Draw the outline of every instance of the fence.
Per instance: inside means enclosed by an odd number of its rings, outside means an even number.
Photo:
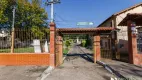
[[[0,65],[15,65],[13,66],[22,65],[49,65],[50,59],[50,55],[48,51],[46,50],[48,45],[49,44],[47,44],[49,40],[48,35],[50,33],[45,30],[47,29],[37,29],[39,30],[35,29],[15,29],[14,34],[15,32],[14,39],[14,53],[10,53],[13,48],[11,47],[12,41],[11,29],[0,29]]]
[[[35,50],[39,48],[35,46],[40,46],[39,49],[40,47],[40,51],[38,51],[39,53],[42,52],[40,53],[44,52],[48,52],[45,48],[45,47],[48,48],[47,46],[49,45],[47,44],[49,40],[48,36],[49,32],[48,32],[44,29],[39,29],[40,31],[37,30],[37,31],[30,29],[15,29],[14,45],[14,53],[33,53],[37,51]],[[1,30],[0,35],[0,53],[10,53],[11,49],[12,40],[10,39],[12,38],[11,35],[12,37],[11,33],[11,29],[4,29],[6,30]]]

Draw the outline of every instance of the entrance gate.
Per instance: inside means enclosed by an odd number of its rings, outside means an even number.
[[[112,59],[112,55],[111,44],[111,38],[107,37],[101,37],[101,58],[110,59]]]
[[[141,53],[142,51],[142,32],[139,32],[137,38],[137,45],[138,53]]]
[[[56,57],[56,66],[57,66],[61,64],[62,64],[63,60],[62,57],[63,59],[63,49],[62,51],[63,41],[62,43],[63,39],[62,38],[64,34],[88,34],[93,35],[93,43],[94,55],[93,60],[94,58],[94,62],[95,64],[97,60],[98,61],[101,59],[101,48],[100,43],[101,39],[100,34],[101,32],[105,33],[109,33],[113,30],[115,29],[111,27],[100,27],[98,28],[60,28],[56,29],[56,40],[57,38],[56,43],[56,52],[55,50],[56,54],[55,53]],[[111,52],[110,48],[111,50],[110,46],[111,47],[110,43],[111,45],[111,40],[110,38],[106,39],[108,40],[107,46],[108,44],[108,49],[106,49],[103,51],[104,56],[102,56],[103,57],[105,57],[106,53],[107,54],[106,58],[111,58]],[[107,52],[105,51],[107,50]]]

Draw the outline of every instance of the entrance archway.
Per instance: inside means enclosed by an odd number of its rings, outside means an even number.
[[[100,37],[101,33],[105,34],[106,32],[106,34],[111,32],[111,31],[115,29],[111,27],[101,27],[99,28],[60,28],[56,29],[56,48],[55,53],[56,51],[55,56],[56,54],[56,59],[55,63],[57,67],[58,65],[62,64],[63,60],[63,41],[62,43],[63,39],[63,35],[66,34],[88,34],[93,36],[93,47],[94,51],[93,54],[94,52],[93,59],[94,57],[94,62],[95,64],[97,60],[98,62],[101,58],[101,47],[100,43],[101,35]]]

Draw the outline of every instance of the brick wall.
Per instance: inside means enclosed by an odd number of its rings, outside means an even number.
[[[44,65],[49,65],[49,60],[50,54],[45,54],[41,53],[41,54],[32,53],[28,53],[24,54],[20,53],[14,54],[16,53],[10,54],[6,53],[2,53],[1,55],[0,53],[0,65],[10,65],[14,66],[15,64],[15,66],[22,65],[41,65],[39,66]]]

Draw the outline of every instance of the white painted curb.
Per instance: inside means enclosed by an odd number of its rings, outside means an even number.
[[[35,80],[45,80],[47,76],[49,76],[54,68],[50,66],[41,74],[41,76]]]

